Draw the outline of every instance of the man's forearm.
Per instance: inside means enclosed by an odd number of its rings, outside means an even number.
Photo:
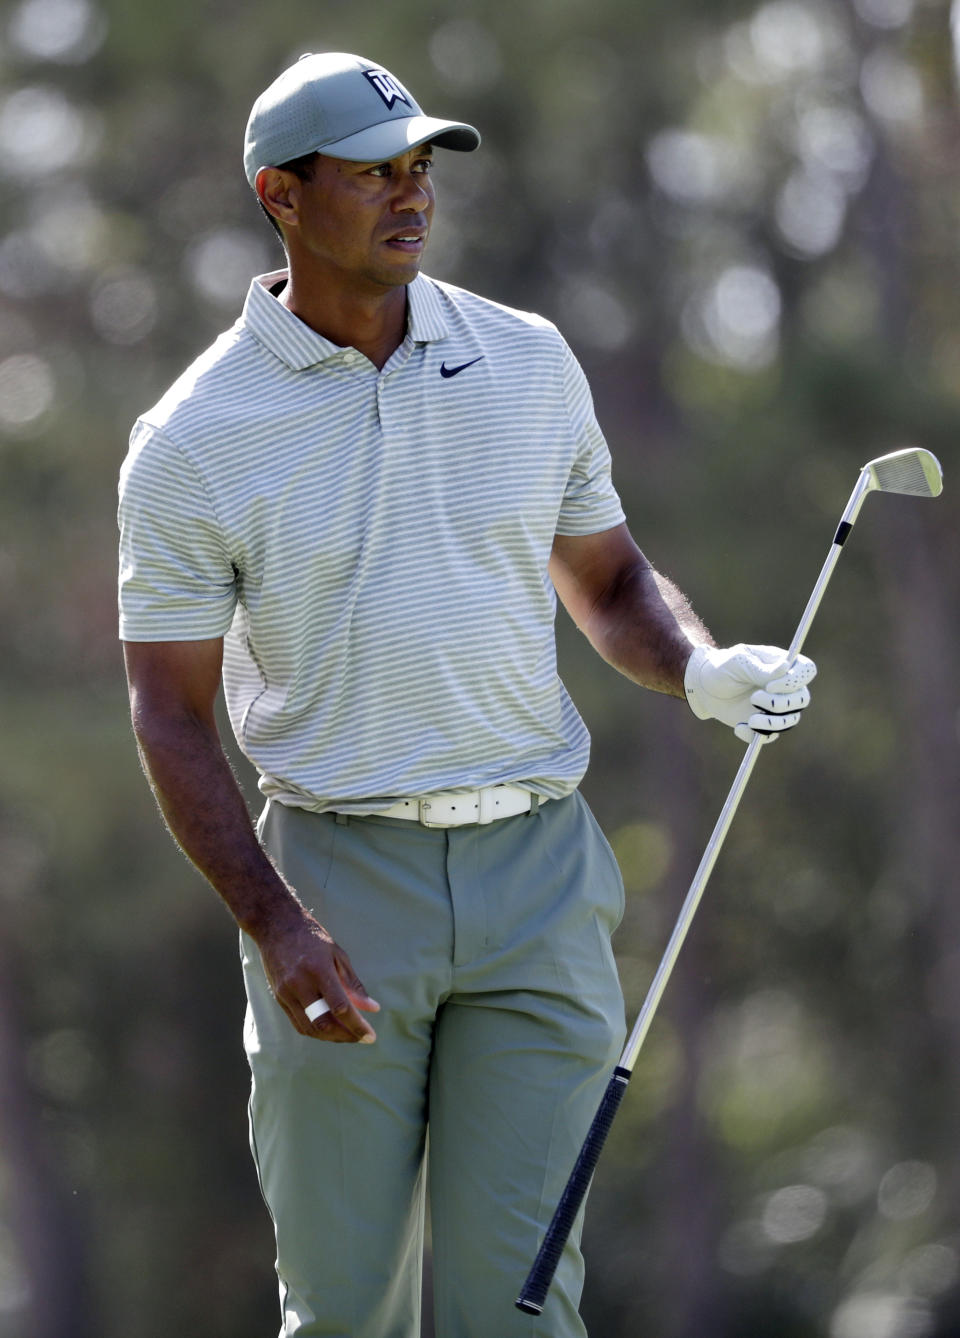
[[[667,578],[656,572],[644,559],[626,569],[593,608],[584,628],[590,642],[605,660],[634,681],[648,688],[680,697],[684,696],[684,671],[693,647],[699,644],[715,645],[710,633],[695,613],[683,593]]]
[[[257,839],[245,803],[214,728],[188,713],[135,719],[134,724],[142,764],[167,825],[179,846],[219,893],[242,928],[256,937],[262,929],[293,911],[297,900],[268,858]]]

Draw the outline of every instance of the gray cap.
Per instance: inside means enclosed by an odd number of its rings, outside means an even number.
[[[251,187],[261,166],[277,166],[314,152],[359,162],[384,162],[428,141],[446,148],[469,151],[480,145],[479,133],[469,125],[425,116],[412,96],[393,75],[369,60],[347,53],[304,54],[297,63],[283,72],[257,99],[250,114],[245,135],[244,166]]]

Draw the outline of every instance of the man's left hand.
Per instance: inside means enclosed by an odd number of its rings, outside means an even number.
[[[816,665],[807,657],[799,654],[791,664],[786,650],[774,647],[741,644],[725,649],[702,645],[695,648],[686,667],[684,684],[687,699],[695,715],[702,719],[715,718],[732,727],[738,739],[749,743],[756,734],[770,741],[797,724],[810,701],[807,685],[816,675]]]

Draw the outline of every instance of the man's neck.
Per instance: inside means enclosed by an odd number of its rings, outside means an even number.
[[[355,348],[381,369],[402,342],[406,332],[407,295],[405,286],[367,293],[353,291],[348,295],[338,294],[334,288],[317,289],[296,281],[292,272],[279,299],[291,312],[316,332],[340,346]]]

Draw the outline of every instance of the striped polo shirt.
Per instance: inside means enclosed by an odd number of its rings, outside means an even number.
[[[131,642],[225,638],[223,682],[230,719],[240,747],[260,773],[261,791],[279,801],[315,810],[377,811],[407,796],[510,782],[555,799],[575,789],[587,765],[590,738],[557,674],[554,628],[556,597],[546,569],[555,534],[585,535],[614,527],[624,519],[584,375],[558,331],[548,322],[419,275],[408,288],[407,335],[381,371],[357,350],[339,347],[301,322],[270,293],[286,276],[279,272],[253,280],[242,315],[135,425],[120,481],[120,635]]]

